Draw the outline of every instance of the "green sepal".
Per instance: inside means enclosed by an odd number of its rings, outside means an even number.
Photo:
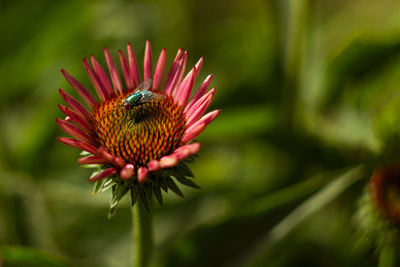
[[[177,172],[182,173],[184,176],[189,177],[190,177],[194,178],[194,176],[192,172],[188,166],[187,168],[187,165],[183,163],[179,164],[176,168],[177,168]]]
[[[191,180],[182,175],[181,176],[178,172],[177,174],[173,176],[182,184],[189,186],[193,188],[200,189],[200,186],[199,186]]]
[[[112,178],[108,178],[104,183],[101,189],[101,192],[104,192],[110,189],[115,183],[115,182]]]
[[[116,207],[111,207],[109,210],[108,215],[109,216],[107,216],[109,220],[116,214]]]
[[[80,167],[84,168],[97,169],[101,169],[105,166],[101,164],[83,164],[85,165],[80,165]]]
[[[129,187],[119,183],[115,183],[112,187],[112,195],[110,204],[110,208],[112,208],[116,206],[121,198],[124,196],[129,189]]]
[[[163,201],[160,187],[157,185],[153,185],[153,189],[154,195],[158,202],[161,207],[163,203]]]
[[[142,188],[142,189],[139,196],[140,198],[140,200],[147,213],[150,213],[150,207],[149,202],[150,200],[148,190],[147,188]],[[150,192],[150,197],[151,195],[151,190]]]
[[[164,189],[162,190],[167,193],[168,191],[168,185],[165,178],[164,177],[160,177],[157,181],[158,182],[157,184],[162,188],[160,189]]]
[[[102,188],[105,182],[105,179],[100,179],[102,180],[97,180],[94,185],[92,193],[95,194],[97,194]]]
[[[182,197],[184,197],[183,193],[181,191],[174,181],[170,178],[167,178],[166,180],[168,187],[169,188],[178,195]]]
[[[135,185],[133,186],[132,187],[130,192],[131,198],[131,205],[134,206],[137,201],[138,198],[140,193],[140,187],[139,185]]]

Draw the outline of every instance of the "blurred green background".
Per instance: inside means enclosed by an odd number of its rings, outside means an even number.
[[[55,118],[63,117],[56,105],[63,102],[58,93],[58,87],[77,95],[60,74],[63,67],[88,88],[92,88],[80,60],[93,54],[105,66],[103,47],[109,47],[116,61],[118,49],[125,49],[127,42],[131,42],[138,58],[142,62],[145,40],[151,40],[154,56],[167,47],[169,65],[180,47],[189,51],[189,67],[204,55],[205,61],[197,86],[210,73],[215,74],[212,84],[217,90],[211,109],[222,109],[221,114],[198,139],[203,145],[199,158],[191,166],[201,190],[184,188],[185,199],[167,193],[164,207],[155,206],[155,251],[154,266],[376,266],[380,260],[374,242],[361,234],[354,216],[372,168],[379,162],[394,161],[399,151],[400,90],[400,4],[399,0],[307,1],[303,0],[195,1],[174,0],[168,1],[100,1],[1,0],[0,5],[0,126],[0,255],[4,266],[128,266],[130,254],[131,226],[129,198],[123,199],[115,217],[107,221],[109,193],[92,196],[92,186],[87,180],[91,170],[79,168],[76,160],[80,151],[58,143],[55,137],[64,135],[55,123]]]

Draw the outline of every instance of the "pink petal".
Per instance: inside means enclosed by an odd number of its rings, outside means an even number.
[[[201,118],[201,119],[194,123],[186,130],[181,142],[183,144],[188,142],[192,140],[199,134],[204,130],[205,126],[206,126],[218,116],[220,112],[220,110],[215,110],[213,111],[208,113]]]
[[[147,39],[146,43],[144,59],[144,80],[151,79],[152,77],[152,55],[150,42]]]
[[[221,110],[215,110],[210,112],[205,115],[191,126],[188,129],[196,124],[205,123],[207,125],[212,121],[219,115],[220,111]]]
[[[147,169],[152,172],[154,172],[160,170],[161,168],[158,161],[156,160],[151,160],[147,165]]]
[[[73,87],[86,103],[91,107],[96,107],[98,103],[97,102],[92,95],[88,92],[86,88],[82,85],[75,79],[66,71],[63,69],[61,69],[61,71],[63,75],[71,86]]]
[[[62,143],[66,145],[80,149],[88,152],[92,154],[97,154],[97,148],[92,145],[70,138],[64,137],[58,137],[57,140]]]
[[[120,60],[124,77],[125,81],[125,83],[128,89],[133,89],[134,87],[134,83],[133,78],[130,71],[128,62],[125,56],[121,50],[119,50],[119,52]]]
[[[198,101],[206,92],[208,88],[210,83],[213,76],[214,75],[209,75],[200,86],[198,90],[195,93],[193,97],[187,106],[186,105],[185,112],[192,107],[192,105]]]
[[[176,91],[176,94],[174,98],[176,101],[178,105],[185,106],[191,94],[194,83],[195,77],[196,69],[195,66],[192,70],[182,82]]]
[[[137,61],[135,56],[134,51],[130,43],[129,42],[127,46],[128,54],[128,58],[131,76],[133,77],[134,83],[134,87],[138,86],[140,83],[140,78],[138,66]]]
[[[78,140],[82,141],[87,143],[94,144],[94,142],[92,138],[90,137],[83,131],[74,125],[70,123],[63,120],[57,118],[56,121],[60,128],[67,133]]]
[[[191,126],[189,131],[189,129],[187,130],[186,131],[182,139],[181,144],[185,144],[189,142],[199,135],[204,129],[206,126],[206,124],[205,123],[201,123],[196,125],[194,126],[196,127]]]
[[[168,168],[176,166],[179,162],[177,158],[173,155],[169,155],[161,158],[159,162],[159,166],[162,168]]]
[[[196,79],[198,75],[201,70],[203,65],[204,59],[202,56],[196,64],[195,63],[196,73],[195,77]]]
[[[137,178],[139,183],[143,183],[146,179],[148,175],[148,170],[144,167],[140,167],[138,170],[138,175],[137,173],[138,177]]]
[[[113,167],[111,167],[101,172],[94,176],[89,178],[89,181],[93,182],[98,180],[112,176],[117,173],[117,168]]]
[[[76,100],[68,94],[61,89],[59,89],[59,92],[61,96],[68,105],[79,115],[86,120],[90,121],[92,117],[90,113]]]
[[[122,169],[120,172],[120,175],[121,179],[126,180],[127,180],[133,177],[135,173],[134,170],[134,165],[130,164],[126,164]]]
[[[107,91],[103,84],[101,80],[96,73],[90,64],[85,58],[83,61],[84,67],[95,89],[101,101],[103,102],[106,100],[107,96]]]
[[[173,86],[171,90],[171,95],[174,96],[176,90],[181,83],[185,72],[186,70],[187,63],[188,59],[188,55],[187,51],[185,51],[182,61],[181,66],[174,82]]]
[[[201,146],[201,144],[199,143],[194,143],[190,144],[184,145],[176,149],[174,152],[178,152],[182,150],[188,150],[190,154],[190,155],[195,154],[200,150]]]
[[[168,73],[164,86],[164,90],[167,95],[171,95],[177,83],[180,76],[180,71],[181,73],[184,63],[184,59],[186,52],[184,53],[182,49],[179,49],[175,59]]]
[[[153,80],[153,90],[159,90],[161,85],[162,80],[164,75],[166,63],[167,56],[165,47],[163,48],[158,59],[154,75]]]
[[[111,55],[107,49],[106,47],[104,50],[104,51],[107,63],[111,77],[113,85],[116,90],[117,94],[121,94],[123,91],[123,89],[118,72]]]
[[[93,126],[88,122],[82,118],[72,110],[65,106],[58,104],[59,109],[66,115],[68,116],[70,120],[71,120],[79,126],[80,128],[88,133],[91,133],[93,130]]]
[[[94,68],[94,70],[96,74],[101,81],[105,89],[105,93],[106,97],[107,97],[111,96],[114,92],[113,88],[108,76],[104,70],[101,66],[97,61],[94,56],[91,56],[91,61]]]
[[[90,164],[102,164],[106,163],[106,160],[101,156],[87,156],[78,159],[78,163],[83,165]]]
[[[212,90],[197,101],[192,107],[186,114],[186,119],[187,123],[185,123],[189,126],[197,120],[205,111],[209,106],[212,101],[215,92],[215,88],[212,89]]]

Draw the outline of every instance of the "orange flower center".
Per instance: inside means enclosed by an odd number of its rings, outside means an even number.
[[[137,167],[144,166],[150,161],[154,159],[160,159],[161,157],[169,154],[178,147],[183,136],[186,126],[186,122],[182,107],[174,103],[173,99],[165,95],[164,99],[139,105],[127,110],[122,107],[122,102],[132,93],[132,89],[124,94],[112,97],[98,106],[94,111],[95,129],[100,144],[107,149],[107,151],[113,155],[121,158]]]

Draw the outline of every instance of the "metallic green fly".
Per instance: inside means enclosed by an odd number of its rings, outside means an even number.
[[[135,91],[125,99],[122,102],[122,106],[125,110],[129,110],[136,106],[146,103],[158,101],[164,99],[165,97],[164,95],[153,92],[148,89],[150,89],[152,84],[152,80],[151,79],[147,79],[135,89]]]

